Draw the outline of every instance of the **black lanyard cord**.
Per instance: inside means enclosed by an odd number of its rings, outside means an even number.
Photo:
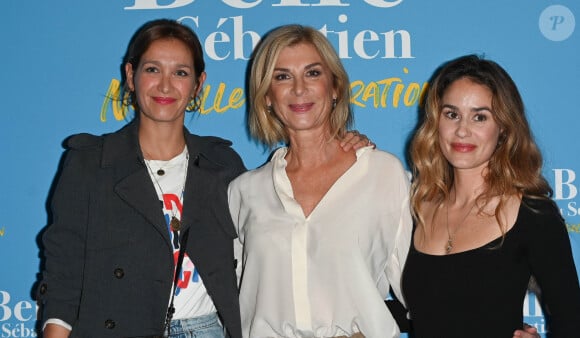
[[[176,266],[173,286],[170,305],[167,310],[166,317],[165,326],[167,329],[168,337],[170,334],[170,323],[175,312],[174,303],[175,292],[181,271],[183,261],[187,244],[187,241],[189,232],[189,228],[183,232],[180,241],[180,245],[178,259]],[[174,231],[174,239],[177,235],[177,231]]]

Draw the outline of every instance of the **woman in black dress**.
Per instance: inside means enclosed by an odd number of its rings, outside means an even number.
[[[551,189],[541,173],[542,157],[533,139],[524,111],[522,99],[512,79],[497,63],[470,54],[448,62],[437,73],[428,92],[424,119],[411,144],[411,155],[414,177],[411,202],[416,224],[413,241],[403,277],[403,290],[412,320],[413,331],[416,337],[516,337],[535,334],[535,329],[523,329],[523,303],[530,277],[534,275],[542,291],[542,299],[545,303],[549,330],[553,337],[576,337],[580,331],[580,290],[566,227],[557,207],[551,199]]]

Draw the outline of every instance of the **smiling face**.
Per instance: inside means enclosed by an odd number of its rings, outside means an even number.
[[[492,93],[489,88],[464,77],[453,82],[446,90],[441,101],[441,108],[438,129],[440,147],[444,156],[455,169],[471,169],[484,170],[496,148],[501,131],[493,116],[492,105]]]
[[[317,130],[324,133],[329,133],[329,119],[332,109],[332,101],[337,95],[333,86],[332,73],[312,44],[303,43],[282,48],[275,65],[269,90],[266,96],[266,102],[273,110],[287,130],[289,135],[304,131]]]
[[[142,56],[136,70],[128,62],[125,67],[128,85],[131,90],[135,92],[142,121],[178,123],[182,124],[186,107],[193,97],[197,95],[205,79],[205,73],[200,74],[198,82],[194,69],[193,56],[185,44],[179,40],[168,38],[154,41]]]

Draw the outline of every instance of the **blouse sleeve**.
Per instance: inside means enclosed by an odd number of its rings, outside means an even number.
[[[230,212],[235,229],[238,236],[233,241],[234,251],[234,255],[236,263],[236,271],[238,283],[238,288],[239,286],[242,272],[243,260],[243,244],[242,239],[240,235],[240,219],[241,195],[239,185],[239,179],[233,181],[229,184],[228,191],[228,203]]]
[[[401,164],[397,172],[393,172],[392,176],[398,180],[399,189],[392,192],[392,198],[399,202],[399,211],[397,229],[395,233],[394,244],[390,250],[385,272],[393,292],[403,305],[405,304],[401,289],[401,278],[405,262],[409,251],[412,232],[412,219],[410,211],[409,198],[409,179]]]
[[[530,231],[529,244],[529,259],[532,271],[541,289],[541,299],[546,306],[545,312],[549,325],[548,329],[554,337],[571,337],[580,335],[580,289],[577,272],[574,263],[571,248],[570,241],[564,221],[554,203],[550,202],[531,202],[533,214],[529,227]]]

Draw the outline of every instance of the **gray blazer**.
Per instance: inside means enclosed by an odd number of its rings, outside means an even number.
[[[52,200],[53,219],[43,236],[45,267],[38,291],[43,321],[49,318],[59,318],[72,325],[71,337],[134,337],[162,334],[172,283],[174,263],[171,244],[165,221],[157,195],[148,173],[138,142],[138,121],[133,121],[117,132],[101,136],[85,134],[75,135],[68,140],[68,149]],[[230,142],[214,137],[201,137],[191,134],[184,128],[190,158],[187,175],[182,219],[183,229],[191,228],[186,251],[196,265],[207,290],[230,337],[241,337],[241,329],[232,240],[237,236],[227,206],[227,187],[230,181],[244,171],[245,167],[237,153],[230,148]]]

